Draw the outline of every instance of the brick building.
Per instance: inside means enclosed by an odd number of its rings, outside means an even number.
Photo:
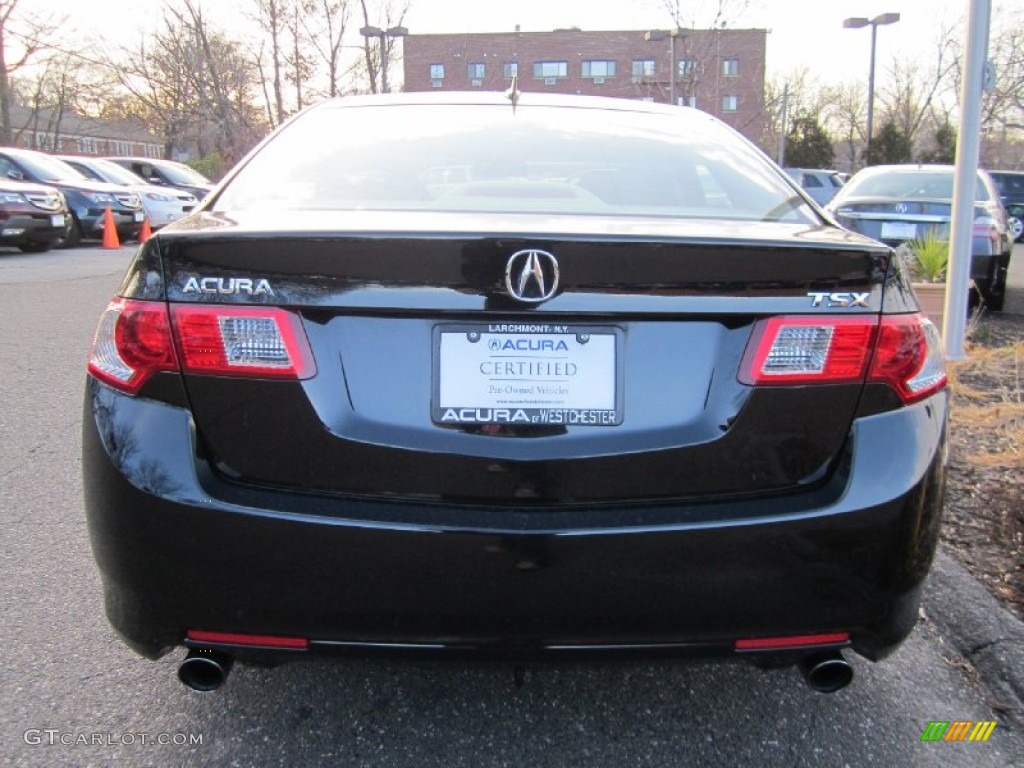
[[[56,112],[49,109],[35,110],[27,107],[12,105],[10,111],[14,146],[54,153],[103,156],[108,155],[160,158],[164,156],[164,147],[160,140],[151,134],[140,124],[122,120],[108,120],[83,116],[70,111]]]
[[[596,95],[670,102],[673,46],[675,55],[675,91],[677,103],[688,104],[713,114],[756,142],[761,138],[763,123],[766,29],[680,30],[674,39],[665,33],[648,35],[643,31],[585,31],[571,29],[546,32],[480,33],[409,35],[403,39],[405,91],[452,90],[505,90],[517,73],[520,90]]]

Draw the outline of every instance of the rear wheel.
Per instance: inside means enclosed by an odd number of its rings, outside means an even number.
[[[1008,225],[1014,241],[1024,241],[1024,222],[1019,216],[1011,216],[1008,221]]]
[[[993,261],[992,277],[976,281],[982,303],[990,311],[1002,311],[1004,305],[1007,274],[1007,268],[1003,265],[1008,265],[1009,259],[1009,254],[1005,254]]]

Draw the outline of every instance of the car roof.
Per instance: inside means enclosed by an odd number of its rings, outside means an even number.
[[[307,109],[319,111],[346,107],[435,105],[464,106],[470,105],[495,106],[503,105],[513,109],[510,97],[507,92],[487,91],[452,91],[448,92],[417,92],[348,96],[323,101]],[[526,91],[519,91],[514,107],[529,106],[560,107],[565,108],[672,115],[685,115],[692,119],[705,119],[716,120],[710,114],[690,107],[682,107],[653,102],[609,97],[543,93]]]

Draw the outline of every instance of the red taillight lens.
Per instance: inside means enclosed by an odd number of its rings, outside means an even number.
[[[947,382],[939,334],[934,325],[920,314],[876,317],[872,316],[829,318],[798,316],[782,316],[761,321],[754,329],[740,369],[739,381],[751,385],[793,385],[854,382],[867,380],[886,383],[894,389],[905,404],[916,402],[943,388]]]
[[[878,322],[874,316],[831,318],[795,316],[781,316],[760,322],[754,330],[741,366],[740,380],[747,385],[786,385],[854,382],[863,380],[871,353]]]
[[[877,346],[868,377],[869,381],[877,381],[889,384],[905,403],[911,403],[922,399],[942,389],[947,382],[940,337],[938,331],[930,321],[918,314],[910,315],[886,316],[882,318]]]
[[[157,372],[177,369],[166,307],[163,303],[120,299],[114,299],[107,307],[100,319],[91,348],[88,369],[97,378],[118,389],[134,394],[150,376]]]
[[[171,310],[175,334],[178,342],[184,372],[188,373],[269,378],[306,379],[315,375],[315,365],[300,320],[296,315],[275,307],[240,307],[200,305],[174,305]]]

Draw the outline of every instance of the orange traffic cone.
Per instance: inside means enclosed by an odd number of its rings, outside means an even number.
[[[105,211],[104,218],[103,243],[102,241],[103,248],[110,249],[120,249],[120,244],[111,208],[108,206]]]
[[[153,235],[148,217],[144,218],[142,226],[139,233],[138,240],[141,244],[145,242]]]

